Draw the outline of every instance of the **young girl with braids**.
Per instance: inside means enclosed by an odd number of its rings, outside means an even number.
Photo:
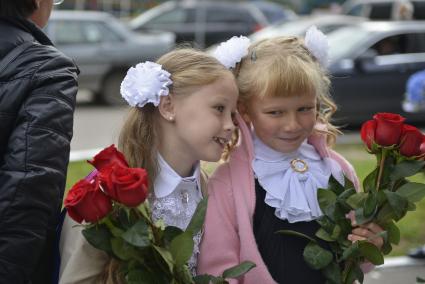
[[[322,215],[316,195],[318,188],[327,188],[330,175],[340,182],[344,183],[343,173],[358,187],[359,183],[353,168],[345,159],[330,148],[339,132],[329,121],[336,108],[328,93],[330,83],[325,70],[326,37],[314,28],[309,30],[305,40],[297,37],[279,37],[267,39],[250,45],[247,54],[234,69],[239,89],[238,109],[241,116],[237,115],[240,139],[239,144],[230,155],[230,161],[221,165],[209,180],[208,187],[209,201],[198,263],[198,273],[220,274],[226,268],[248,260],[256,263],[256,267],[250,271],[242,278],[231,283],[257,284],[282,283],[325,283],[320,271],[309,268],[303,259],[303,249],[308,242],[302,238],[275,233],[280,230],[294,230],[313,237],[319,226],[314,220]],[[383,230],[377,224],[354,227],[348,240],[354,241],[366,239]],[[382,246],[383,238],[377,237],[371,241],[378,247]]]
[[[206,183],[200,169],[200,160],[209,161],[218,161],[235,128],[232,120],[236,107],[238,92],[234,77],[230,71],[214,58],[204,53],[190,49],[181,49],[169,53],[161,57],[156,63],[146,62],[130,69],[121,86],[121,93],[132,107],[127,120],[120,134],[119,148],[124,154],[131,167],[142,167],[148,170],[150,184],[150,200],[154,219],[163,219],[165,223],[185,230],[202,196],[202,189]],[[60,283],[122,283],[117,270],[117,264],[104,253],[90,246],[81,234],[81,227],[73,227],[76,223],[67,216],[62,231],[60,248],[61,254]],[[200,235],[194,237],[195,245],[194,254],[188,264],[194,273],[196,266],[196,260]]]

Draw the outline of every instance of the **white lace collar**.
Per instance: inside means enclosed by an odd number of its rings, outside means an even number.
[[[170,165],[166,162],[162,156],[158,152],[159,171],[158,175],[155,180],[154,185],[155,198],[161,198],[169,195],[177,188],[182,184],[188,185],[193,184],[196,188],[200,189],[200,163],[198,162],[195,168],[192,176],[188,177],[182,177],[173,170]]]
[[[253,170],[258,181],[266,192],[265,203],[272,207],[276,208],[275,214],[278,218],[287,220],[291,223],[302,221],[310,221],[322,215],[317,199],[317,188],[327,188],[329,178],[332,173],[339,182],[343,184],[344,180],[342,170],[338,163],[330,158],[321,158],[313,146],[304,141],[300,147],[295,151],[291,153],[282,153],[274,150],[266,145],[257,137],[253,133],[254,149],[255,158],[252,162]],[[302,161],[291,165],[292,161],[298,159]],[[302,172],[303,166],[307,166],[307,170]],[[301,166],[297,169],[297,165]]]

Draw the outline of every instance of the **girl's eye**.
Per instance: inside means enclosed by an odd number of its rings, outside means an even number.
[[[301,112],[308,112],[314,109],[314,107],[303,107],[298,110]]]
[[[215,106],[215,109],[220,112],[222,113],[224,111],[225,107],[223,106]]]
[[[268,111],[267,114],[274,116],[276,116],[282,114],[282,111]]]

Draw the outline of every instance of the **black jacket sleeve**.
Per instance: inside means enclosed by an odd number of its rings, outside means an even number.
[[[0,283],[24,283],[28,282],[40,258],[45,245],[47,232],[55,226],[56,215],[61,206],[66,177],[67,166],[69,161],[70,143],[72,137],[73,121],[73,115],[77,90],[77,69],[71,60],[50,48],[44,53],[38,54],[42,60],[37,64],[32,64],[34,71],[31,75],[21,79],[23,84],[28,84],[28,89],[25,97],[21,102],[14,127],[9,137],[3,163],[0,169]],[[9,95],[14,95],[12,90]]]

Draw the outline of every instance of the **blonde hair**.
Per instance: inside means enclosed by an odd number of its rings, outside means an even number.
[[[310,93],[316,93],[318,109],[318,121],[327,125],[327,129],[325,132],[327,136],[327,142],[329,146],[333,145],[337,135],[341,133],[337,128],[331,124],[330,119],[337,109],[335,104],[329,95],[330,81],[326,71],[313,56],[304,45],[303,39],[291,36],[282,36],[273,38],[266,39],[253,44],[249,48],[248,55],[244,57],[234,71],[239,89],[239,101],[243,104],[248,102],[253,96],[264,97],[287,97]]]
[[[142,167],[147,170],[149,179],[149,190],[152,190],[153,182],[158,173],[157,150],[158,142],[157,123],[158,109],[152,104],[148,104],[141,108],[131,108],[120,134],[118,146],[123,153],[131,167]],[[168,71],[171,75],[172,84],[169,88],[171,94],[175,96],[184,96],[193,92],[193,88],[198,88],[212,83],[226,75],[231,75],[231,72],[227,69],[216,59],[203,52],[188,48],[183,48],[169,52],[157,60],[164,70]],[[106,283],[121,283],[117,279],[113,277],[114,273],[118,268],[116,261],[111,260],[108,264],[102,277]]]

